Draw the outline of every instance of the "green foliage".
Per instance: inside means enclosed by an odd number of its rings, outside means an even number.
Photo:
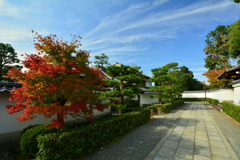
[[[159,99],[159,103],[162,104],[163,103],[163,99],[170,101],[173,101],[181,97],[181,93],[186,89],[186,80],[188,76],[184,73],[182,73],[178,66],[178,63],[170,63],[160,68],[156,68],[151,70],[154,77],[150,78],[150,81],[155,83],[155,86],[150,87],[150,90],[159,93],[151,96],[153,98],[157,98]]]
[[[171,103],[161,104],[160,106],[161,112],[167,113],[172,110],[178,107],[183,104],[184,104],[184,100],[178,100],[176,101]]]
[[[104,64],[105,66],[106,64],[106,66],[111,64],[109,63],[108,62],[108,58],[109,60],[108,56],[103,53],[102,52],[101,56],[95,56],[96,61],[94,61],[94,63],[101,66],[102,68]]]
[[[228,30],[229,32],[228,40],[229,39],[228,43],[227,43],[229,47],[229,54],[231,57],[236,59],[240,54],[240,20],[237,21],[231,25],[230,26]],[[238,65],[240,63],[239,59],[238,61]]]
[[[231,117],[239,122],[240,122],[240,106],[238,106],[228,102],[222,102],[222,108],[223,112],[227,114]]]
[[[138,100],[126,99],[124,99],[124,104],[126,104],[126,107],[129,108],[134,108],[138,107]]]
[[[101,94],[101,98],[110,100],[112,104],[111,105],[112,107],[116,107],[119,111],[120,115],[124,109],[129,105],[128,100],[126,102],[125,97],[128,99],[134,98],[137,94],[141,92],[141,91],[140,87],[142,83],[141,72],[139,71],[139,67],[133,67],[125,65],[119,64],[117,65],[108,66],[107,69],[106,73],[114,79],[108,80],[110,79],[106,79],[103,81],[107,82],[106,86],[113,88],[112,91],[108,92],[104,92]]]
[[[181,66],[183,67],[180,67],[180,70],[183,75],[185,84],[184,83],[185,87],[185,90],[188,91],[202,90],[204,86],[204,84],[196,79],[194,79],[194,77],[193,72],[188,69],[189,68],[185,66]]]
[[[27,130],[29,130],[36,126],[40,126],[38,125],[29,125],[28,127],[24,128],[21,132],[20,138]]]
[[[106,144],[110,142],[115,138],[124,134],[130,131],[134,128],[145,123],[149,122],[150,118],[150,110],[137,108],[138,111],[131,112],[116,116],[117,117],[102,118],[95,121],[89,125],[84,127],[76,128],[72,129],[71,131],[59,133],[52,133],[38,136],[38,143],[39,151],[37,155],[37,159],[52,160],[58,159],[59,160],[66,159],[70,160],[79,159],[80,157],[90,153],[95,149],[100,147],[102,145]]]
[[[157,113],[157,108],[159,104],[142,104],[142,108],[144,108],[153,109],[154,113]]]
[[[38,145],[37,137],[41,134],[45,134],[53,132],[57,132],[57,130],[56,128],[52,129],[48,128],[45,128],[46,125],[38,125],[34,126],[30,126],[24,129],[21,135],[19,145],[20,143],[20,146],[21,154],[25,156],[29,156],[33,158],[36,154],[38,152],[37,143]]]
[[[0,43],[0,81],[13,81],[8,77],[4,77],[8,71],[9,70],[14,67],[15,68],[20,69],[23,67],[19,65],[12,65],[15,63],[19,63],[20,61],[17,56],[17,53],[15,52],[13,47],[9,44]]]
[[[228,47],[227,43],[228,39],[228,27],[230,26],[217,26],[215,30],[214,31],[210,31],[207,35],[207,39],[205,41],[206,45],[204,49],[204,51],[207,56],[205,60],[205,64],[204,66],[210,70],[221,69],[228,67],[231,67],[230,62],[230,57],[228,53]]]
[[[215,105],[219,104],[219,100],[210,98],[207,98],[207,102],[213,105]]]
[[[240,0],[234,0],[235,3],[240,3]]]
[[[156,114],[158,111],[158,107],[160,107],[160,111],[164,113],[167,113],[173,109],[174,109],[183,104],[184,104],[184,100],[177,100],[171,103],[157,104],[144,104],[143,103],[142,108],[150,107],[150,109],[153,109]]]
[[[205,98],[181,98],[185,101],[205,101]]]
[[[142,108],[146,108],[150,106],[152,106],[152,104],[142,104]]]

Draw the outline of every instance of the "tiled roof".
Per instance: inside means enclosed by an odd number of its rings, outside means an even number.
[[[239,73],[236,73],[236,71],[240,71],[240,65],[238,65],[232,68],[228,69],[227,69],[220,74],[220,75],[215,78],[220,79],[225,79],[223,78],[230,79],[234,79],[235,80],[240,79],[240,77]]]
[[[21,83],[13,82],[0,82],[0,92],[10,92],[14,89],[12,88],[18,88],[22,86],[22,84]]]

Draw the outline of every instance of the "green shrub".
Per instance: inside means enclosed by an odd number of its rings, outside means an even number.
[[[146,108],[147,107],[152,106],[152,104],[142,104],[142,108]]]
[[[219,104],[219,100],[210,98],[207,98],[207,102],[210,104],[215,105]]]
[[[205,98],[181,98],[185,101],[205,101]]]
[[[227,114],[234,119],[240,122],[240,106],[238,106],[228,102],[222,102],[222,108],[223,112]]]
[[[138,107],[138,100],[124,99],[124,104],[128,105],[127,106],[127,108],[134,108]]]
[[[21,132],[20,138],[27,130],[28,130],[36,126],[40,126],[38,125],[29,125],[28,127],[24,128]]]
[[[37,145],[38,145],[37,137],[42,134],[44,135],[44,134],[60,132],[69,130],[70,129],[68,125],[66,123],[64,127],[60,128],[47,128],[45,127],[49,124],[44,124],[46,125],[30,125],[30,126],[25,128],[21,133],[19,145],[20,145],[21,154],[25,156],[29,156],[33,159],[38,151]]]
[[[150,118],[150,110],[146,109],[137,109],[138,111],[131,112],[120,115],[114,117],[102,118],[95,121],[87,126],[75,128],[70,131],[61,133],[60,132],[56,133],[51,133],[38,136],[38,143],[39,151],[37,155],[37,159],[51,160],[58,159],[66,159],[71,160],[79,158],[84,155],[89,154],[93,150],[101,146],[110,142],[115,138],[119,136],[123,135],[130,131],[134,128],[145,123],[149,122]]]
[[[41,134],[45,134],[53,132],[56,132],[56,129],[45,128],[46,125],[38,125],[34,126],[30,126],[23,130],[23,131],[20,138],[20,143],[19,141],[20,146],[21,154],[25,156],[30,156],[32,159],[35,156],[38,151],[37,144],[38,144],[37,137]]]
[[[173,109],[177,108],[178,107],[183,104],[184,104],[184,100],[177,100],[177,101],[170,103],[162,104],[161,107],[161,112],[167,113]]]

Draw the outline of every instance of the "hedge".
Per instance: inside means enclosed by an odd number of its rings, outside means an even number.
[[[234,104],[227,102],[222,102],[222,108],[223,112],[227,114],[231,117],[239,122],[240,122],[240,106],[238,106]]]
[[[158,107],[160,107],[160,112],[165,113],[167,113],[173,109],[174,109],[179,106],[183,104],[184,104],[184,100],[178,100],[176,101],[171,103],[159,104],[143,104],[142,107],[145,108],[151,106],[151,108],[155,111],[153,112],[158,113]]]
[[[41,134],[45,134],[53,132],[57,132],[57,128],[45,128],[46,125],[36,125],[34,126],[30,126],[24,129],[21,134],[20,139],[19,145],[20,145],[21,154],[25,156],[30,156],[28,157],[34,158],[34,157],[38,151],[37,144],[38,146],[37,137]]]
[[[162,104],[160,105],[161,111],[162,112],[167,113],[173,109],[174,109],[183,104],[184,104],[184,100],[177,100],[177,101],[170,103]]]
[[[219,100],[210,98],[207,98],[207,102],[213,105],[215,105],[219,104]]]
[[[181,98],[185,101],[205,101],[205,98]]]
[[[140,109],[140,110],[119,115],[114,117],[102,118],[99,119],[87,126],[77,127],[67,132],[59,133],[51,133],[38,136],[38,145],[39,151],[36,157],[37,159],[52,160],[58,159],[71,160],[76,159],[88,154],[94,150],[105,144],[107,144],[117,137],[125,134],[130,131],[134,128],[145,123],[149,122],[150,118],[150,110],[146,109]]]
[[[215,105],[219,104],[219,101],[217,99],[207,98],[206,97],[206,101],[211,104]],[[188,101],[205,101],[205,98],[182,98],[183,100]]]

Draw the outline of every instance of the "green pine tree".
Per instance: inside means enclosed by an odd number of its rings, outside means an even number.
[[[122,65],[122,64],[117,66],[115,65],[108,66],[107,69],[106,73],[114,79],[110,79],[112,80],[107,79],[103,80],[108,83],[106,85],[113,89],[109,92],[104,92],[101,94],[101,98],[110,100],[112,103],[112,107],[118,108],[119,114],[122,114],[122,110],[124,110],[127,106],[125,102],[126,99],[130,99],[134,98],[137,94],[141,92],[141,91],[140,87],[142,82],[141,79],[141,73],[139,70],[139,68],[133,67],[126,65]]]

